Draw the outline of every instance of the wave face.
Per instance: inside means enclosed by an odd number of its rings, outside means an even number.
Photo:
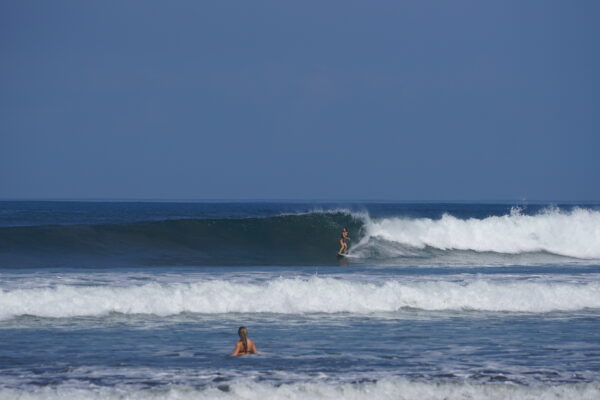
[[[29,226],[0,227],[0,267],[42,266],[197,265],[338,265],[335,253],[339,250],[339,234],[342,227],[347,226],[354,241],[347,261],[351,263],[413,265],[429,264],[434,265],[527,265],[600,260],[600,210],[577,208],[566,211],[553,208],[529,216],[515,210],[505,215],[476,218],[460,218],[446,213],[439,218],[391,217],[370,218],[368,214],[356,214],[340,211],[248,218],[166,220],[112,224]]]
[[[50,288],[38,288],[7,290],[0,291],[0,320],[26,315],[42,317],[62,317],[99,316],[111,313],[136,314],[150,314],[162,316],[174,315],[186,312],[211,314],[230,313],[268,313],[291,314],[318,313],[348,313],[367,314],[385,312],[396,312],[406,308],[438,311],[467,310],[497,312],[516,312],[539,313],[558,311],[570,311],[600,308],[600,282],[584,283],[526,282],[519,281],[503,282],[480,280],[464,283],[444,281],[416,282],[388,281],[382,284],[358,282],[331,278],[312,277],[308,279],[276,279],[261,283],[234,283],[228,280],[214,280],[192,283],[153,283],[144,285],[120,287],[108,286],[78,286],[60,285]]]
[[[263,383],[245,382],[201,388],[181,385],[174,385],[152,389],[137,389],[129,387],[74,387],[66,385],[20,389],[0,389],[0,399],[62,400],[79,399],[184,399],[283,399],[353,399],[358,400],[397,399],[401,400],[426,399],[436,400],[473,399],[489,400],[504,399],[524,400],[541,399],[567,399],[594,400],[600,397],[600,387],[597,383],[571,384],[532,387],[523,385],[508,385],[469,383],[412,382],[401,378],[388,378],[372,383],[324,383],[316,382],[285,384],[277,386]]]
[[[0,228],[0,266],[57,266],[88,264],[96,266],[107,265],[111,266],[127,264],[172,265],[300,265],[331,264],[339,247],[338,240],[341,229],[346,226],[353,232],[357,232],[362,224],[360,220],[345,212],[315,213],[258,218],[222,219],[186,219],[102,225],[38,226]]]
[[[365,225],[365,234],[358,246],[353,251],[358,257],[387,257],[416,256],[424,254],[419,250],[430,249],[448,251],[458,250],[463,251],[488,252],[513,255],[517,254],[543,252],[568,257],[584,259],[600,259],[600,211],[577,208],[571,211],[563,211],[556,209],[547,209],[535,215],[522,215],[517,208],[507,215],[489,217],[481,219],[472,218],[462,219],[446,214],[439,219],[419,218],[388,218],[377,220],[368,220]]]

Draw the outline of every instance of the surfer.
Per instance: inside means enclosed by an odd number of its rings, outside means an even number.
[[[238,334],[241,340],[237,341],[234,351],[230,356],[237,356],[242,355],[253,354],[257,353],[257,350],[255,344],[252,340],[247,337],[247,328],[242,326],[238,330]]]
[[[347,242],[351,240],[348,235],[348,229],[344,227],[341,233],[340,243],[341,247],[338,253],[338,254],[342,255],[346,254],[348,250],[348,246]]]

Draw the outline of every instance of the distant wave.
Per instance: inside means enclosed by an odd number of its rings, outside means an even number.
[[[600,308],[600,282],[585,283],[525,282],[520,281],[504,282],[481,280],[464,283],[443,281],[431,282],[415,282],[389,281],[383,284],[368,283],[329,278],[312,277],[308,279],[277,279],[261,283],[235,283],[224,280],[216,280],[191,283],[148,284],[137,286],[116,287],[104,286],[72,286],[62,285],[51,288],[39,288],[8,290],[0,291],[0,320],[26,315],[45,317],[101,316],[109,313],[171,315],[187,312],[198,313],[272,313],[291,314],[314,313],[349,313],[366,314],[382,312],[395,312],[407,308],[442,311],[449,310],[463,311],[516,312],[541,313],[555,311],[569,311]]]
[[[112,387],[92,385],[86,387],[66,384],[15,389],[11,388],[0,388],[0,399],[62,400],[81,399],[102,400],[121,399],[245,399],[249,400],[288,399],[294,400],[305,399],[323,400],[330,399],[343,399],[367,400],[390,399],[407,400],[417,399],[448,400],[479,399],[483,400],[508,399],[520,400],[531,399],[566,399],[595,400],[600,397],[600,386],[597,382],[540,386],[530,386],[514,384],[483,383],[419,382],[411,381],[401,378],[386,378],[376,382],[354,383],[308,382],[276,385],[249,381],[199,387],[180,385],[159,386],[154,388],[140,388],[135,385]]]
[[[551,208],[534,215],[525,215],[515,208],[510,214],[501,216],[492,216],[482,219],[460,219],[448,214],[437,220],[426,218],[388,218],[376,220],[366,219],[363,239],[353,251],[355,255],[365,257],[388,257],[411,256],[423,254],[420,250],[428,248],[445,251],[455,250],[512,254],[544,252],[569,257],[585,259],[600,259],[600,211],[577,208],[567,211]]]
[[[574,260],[600,260],[600,210],[576,208],[571,210],[548,209],[534,215],[525,215],[516,210],[506,215],[464,219],[447,214],[438,219],[401,217],[371,218],[366,214],[354,214],[343,210],[257,218],[223,219],[189,219],[95,225],[0,227],[0,267],[49,266],[187,265],[337,265],[336,253],[339,248],[339,234],[342,227],[348,227],[353,240],[348,262],[371,264],[390,262],[400,265],[416,265],[418,260],[428,260],[437,265],[537,264],[542,263],[562,262],[559,257],[568,257]]]

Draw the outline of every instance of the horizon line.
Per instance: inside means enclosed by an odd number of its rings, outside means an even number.
[[[0,197],[0,202],[18,201],[29,202],[122,202],[134,203],[137,202],[144,203],[148,202],[161,203],[203,203],[201,202],[212,203],[221,202],[228,203],[261,202],[268,203],[285,202],[300,203],[315,202],[319,203],[338,202],[401,203],[495,203],[499,204],[512,203],[530,204],[547,203],[596,203],[600,204],[600,200],[584,200],[530,199],[452,199],[437,200],[417,199],[388,199],[366,198],[360,199],[308,198],[131,198],[107,197],[95,198],[91,197],[85,198],[64,198],[60,197],[36,198],[23,197],[7,198]]]

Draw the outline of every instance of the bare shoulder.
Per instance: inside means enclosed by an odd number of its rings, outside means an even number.
[[[256,346],[253,340],[249,339],[248,338],[248,343],[249,351],[252,353],[256,353],[257,351]]]
[[[242,351],[244,347],[243,343],[240,339],[240,341],[237,341],[235,347],[236,351]]]

